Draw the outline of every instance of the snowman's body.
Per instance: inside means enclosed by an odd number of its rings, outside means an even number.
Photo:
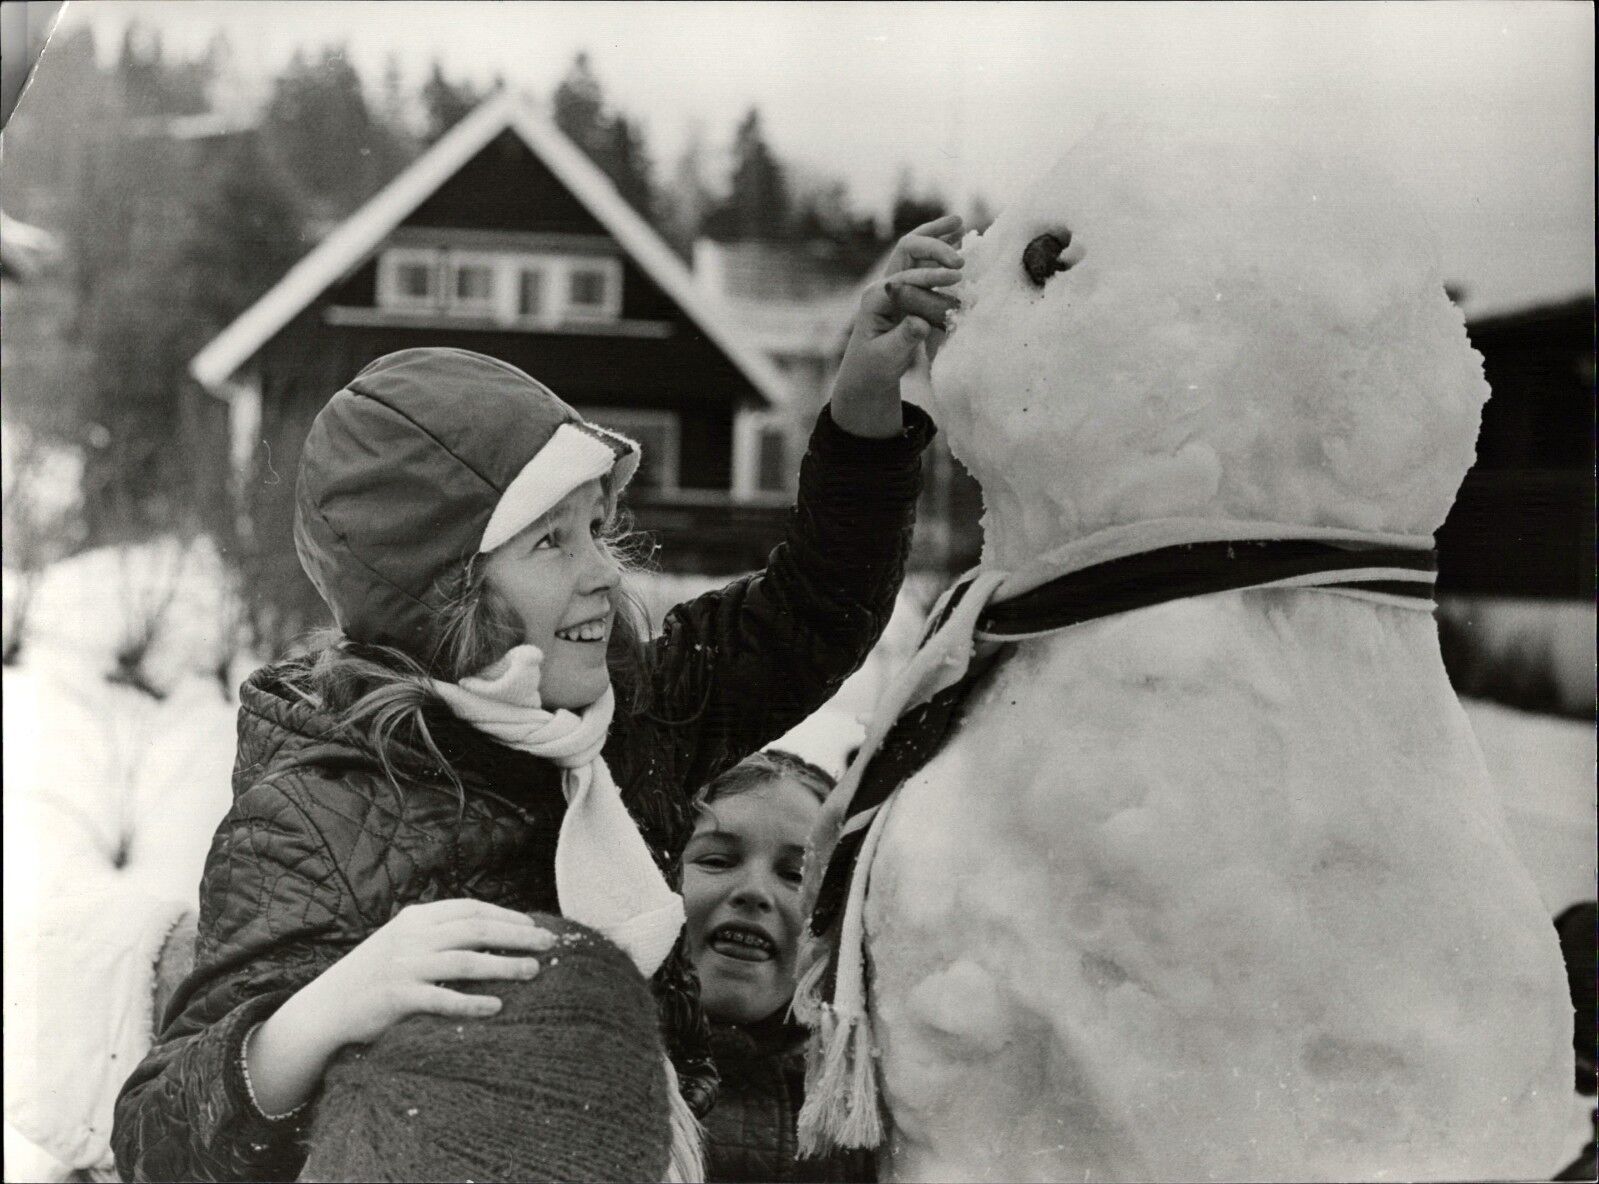
[[[1529,1178],[1558,1169],[1571,1080],[1569,999],[1551,923],[1515,853],[1467,721],[1444,675],[1431,614],[1320,590],[1272,589],[1206,595],[1121,614],[1020,644],[976,685],[956,733],[889,805],[865,906],[872,1020],[888,1117],[884,1173],[902,1180],[1201,1180]],[[1237,145],[1111,131],[1081,148],[1034,195],[970,246],[961,318],[934,371],[935,411],[986,492],[985,563],[1011,571],[1058,547],[1180,519],[1208,530],[1266,522],[1424,539],[1440,523],[1469,460],[1485,386],[1456,311],[1403,240],[1340,241],[1360,211],[1336,206],[1337,180],[1288,155],[1264,169]],[[1026,243],[1065,224],[1084,260],[1037,286],[1019,264]],[[1193,191],[1219,175],[1219,195]]]

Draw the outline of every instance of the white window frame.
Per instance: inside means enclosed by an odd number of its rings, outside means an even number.
[[[455,315],[503,317],[503,305],[505,301],[504,265],[502,256],[495,252],[444,251],[442,271],[443,282],[442,306]],[[458,272],[466,268],[486,268],[490,278],[490,291],[487,297],[480,300],[462,299],[457,293]]]
[[[790,433],[786,423],[775,419],[759,426],[756,432],[754,490],[757,496],[787,497],[790,491],[791,477]],[[772,489],[763,487],[760,480],[762,463],[768,440],[775,440],[781,456],[778,488]]]
[[[510,270],[513,278],[510,306],[512,318],[519,321],[544,322],[552,320],[551,311],[556,305],[556,275],[547,258],[542,256],[520,255],[515,258]],[[521,307],[521,290],[523,277],[529,273],[536,273],[540,278],[540,290],[541,298],[538,309],[531,312],[524,312]]]
[[[655,492],[676,493],[681,489],[681,423],[678,415],[670,411],[612,406],[578,408],[580,414],[601,426],[640,442],[647,456],[653,458],[658,452],[662,483],[657,487],[651,487]],[[658,448],[654,442],[657,437],[646,429],[664,429],[664,444]]]
[[[443,276],[441,270],[441,251],[433,248],[391,247],[385,250],[379,261],[377,280],[378,304],[382,307],[410,310],[435,310],[443,307]],[[399,268],[419,264],[427,267],[431,278],[429,296],[419,298],[404,291],[399,282]]]
[[[732,493],[736,500],[762,502],[788,499],[789,494],[762,490],[759,481],[762,438],[769,433],[787,434],[787,421],[779,410],[768,408],[738,410],[735,414],[734,423]],[[793,474],[785,474],[786,480]]]
[[[561,276],[559,303],[566,320],[606,321],[619,319],[621,311],[621,262],[614,257],[596,256],[575,256],[562,259],[559,269]],[[603,278],[602,302],[594,305],[573,302],[571,288],[575,275],[580,272],[596,273]]]
[[[555,329],[564,323],[600,324],[621,320],[623,267],[616,256],[500,250],[456,250],[440,247],[390,246],[379,257],[377,280],[378,307],[402,311],[424,311],[465,318],[491,318],[503,324]],[[490,298],[482,300],[463,300],[455,294],[460,268],[488,267],[493,278]],[[575,272],[595,272],[603,277],[603,302],[596,305],[575,304],[571,299],[571,285]],[[399,268],[418,264],[428,266],[432,278],[430,295],[422,299],[405,293],[399,285]],[[534,314],[524,315],[520,309],[521,277],[528,270],[542,274],[542,307]]]

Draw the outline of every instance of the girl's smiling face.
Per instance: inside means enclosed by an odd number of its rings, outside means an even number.
[[[688,953],[698,972],[705,1011],[712,1019],[744,1024],[765,1018],[789,1002],[795,987],[795,959],[803,921],[798,908],[803,851],[821,807],[816,795],[802,783],[790,776],[777,776],[756,787],[721,797],[701,808],[698,824],[685,850],[683,878]]]
[[[607,514],[606,496],[598,479],[581,485],[538,520],[489,554],[485,563],[485,583],[513,609],[521,625],[524,641],[537,647],[543,655],[539,692],[545,709],[581,710],[601,698],[610,681],[605,657],[615,613],[614,596],[619,580],[619,566],[602,536]]]

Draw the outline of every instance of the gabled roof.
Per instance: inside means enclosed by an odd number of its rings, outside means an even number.
[[[770,362],[743,341],[697,287],[683,263],[618,193],[609,179],[557,127],[508,90],[484,102],[301,259],[270,290],[204,347],[190,363],[190,373],[203,386],[219,394],[231,376],[293,318],[366,259],[390,233],[502,131],[511,130],[588,209],[642,269],[734,363],[762,397],[774,405],[788,401],[787,385]]]

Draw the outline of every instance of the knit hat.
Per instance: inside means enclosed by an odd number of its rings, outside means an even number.
[[[425,661],[436,641],[434,623],[455,575],[476,553],[493,551],[586,481],[610,475],[609,493],[617,496],[638,467],[638,444],[587,422],[547,388],[511,364],[459,349],[420,348],[391,353],[369,364],[321,409],[304,443],[296,488],[295,543],[303,567],[346,635],[358,642],[390,645]]]
[[[328,1069],[309,1135],[310,1154],[300,1179],[310,1181],[645,1181],[665,1178],[671,1146],[670,1081],[651,991],[625,954],[597,933],[559,917],[538,915],[539,924],[559,935],[533,980],[455,985],[457,989],[499,995],[505,1006],[493,1017],[465,1019],[418,1015],[397,1023],[369,1046],[350,1048]]]

